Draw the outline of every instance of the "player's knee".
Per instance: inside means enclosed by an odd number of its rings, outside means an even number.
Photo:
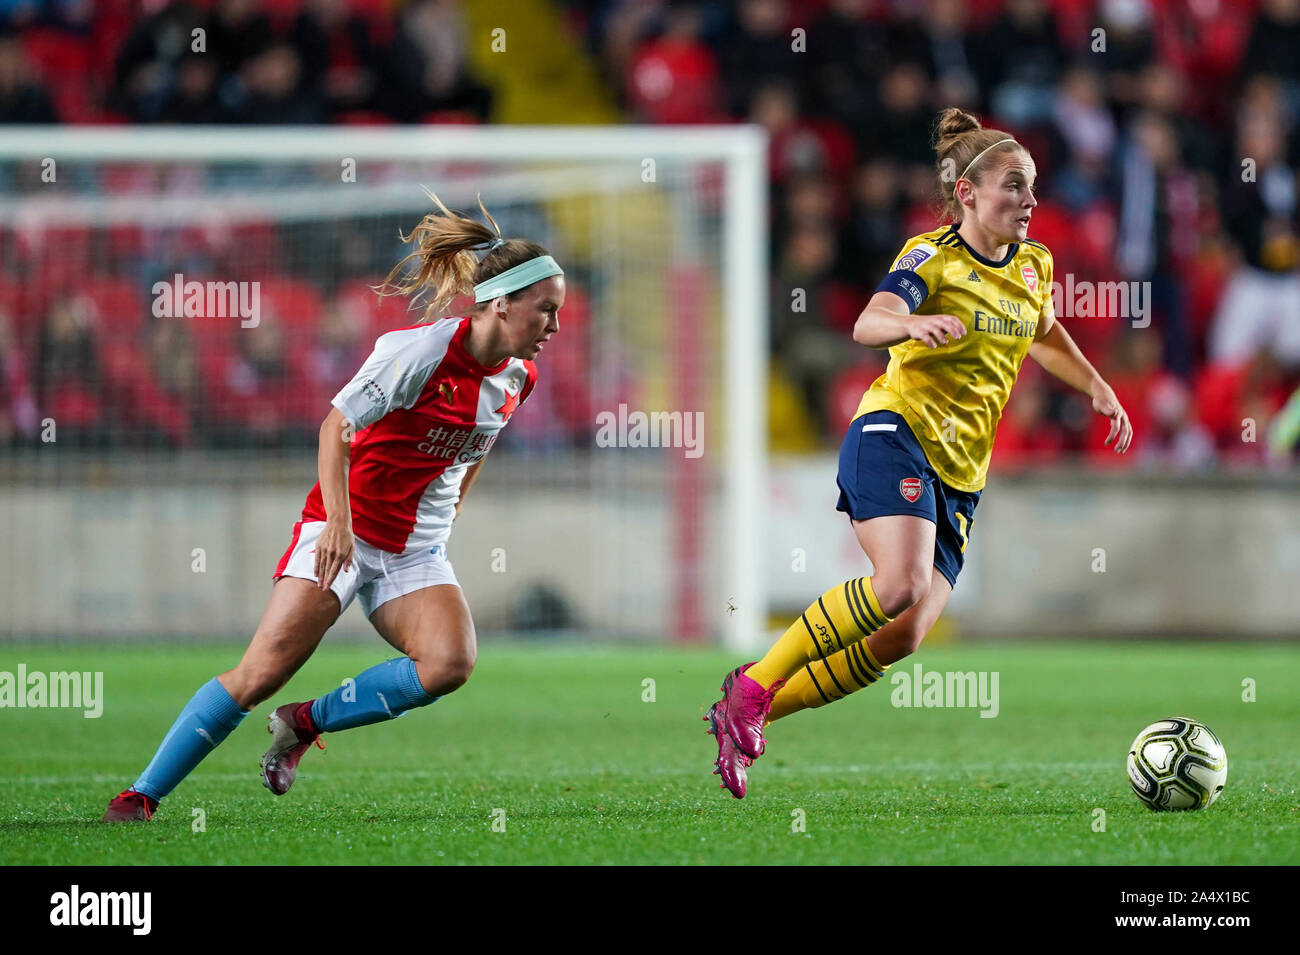
[[[234,686],[227,691],[242,710],[249,710],[275,695],[287,682],[289,676],[272,668],[261,666],[242,665],[223,675],[222,683]]]
[[[885,653],[890,659],[882,662],[894,663],[916,652],[919,648],[925,636],[925,631],[916,626],[894,627],[883,635],[882,643],[888,643]]]
[[[470,678],[476,662],[476,652],[472,647],[453,650],[437,652],[416,660],[416,669],[422,686],[428,694],[435,696],[443,696],[463,686]]]
[[[929,568],[916,567],[900,572],[878,574],[872,579],[873,589],[885,615],[892,619],[926,598],[929,592],[931,580]]]

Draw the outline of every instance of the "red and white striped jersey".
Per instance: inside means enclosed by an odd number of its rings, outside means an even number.
[[[443,545],[448,539],[463,476],[470,465],[484,458],[518,405],[530,395],[538,376],[534,362],[511,357],[492,369],[482,366],[464,348],[470,318],[446,318],[389,332],[377,338],[374,351],[354,377],[331,402],[356,428],[350,447],[349,491],[354,535],[375,547],[397,554]],[[326,520],[319,481],[308,496],[302,515],[304,520]]]

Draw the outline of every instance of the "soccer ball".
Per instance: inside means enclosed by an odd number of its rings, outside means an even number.
[[[1134,792],[1143,803],[1153,810],[1183,810],[1203,808],[1213,803],[1223,789],[1227,774],[1226,750],[1214,733],[1202,723],[1188,717],[1170,717],[1147,726],[1136,736],[1127,758],[1127,773]]]

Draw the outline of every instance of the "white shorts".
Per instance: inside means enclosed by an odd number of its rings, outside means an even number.
[[[388,601],[423,588],[446,584],[459,586],[443,545],[402,555],[396,555],[379,549],[354,536],[354,550],[350,569],[340,571],[330,587],[340,601],[340,613],[357,597],[367,618],[380,606]],[[275,569],[274,580],[286,576],[318,581],[315,571],[315,542],[327,524],[323,521],[299,521],[294,527],[291,543]]]

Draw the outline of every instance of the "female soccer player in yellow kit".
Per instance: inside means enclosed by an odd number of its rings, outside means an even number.
[[[817,598],[762,659],[726,674],[720,699],[706,715],[719,748],[715,772],[736,798],[745,796],[748,766],[765,750],[764,725],[799,710],[836,701],[879,680],[890,665],[915,651],[946,605],[960,569],[989,462],[996,427],[1025,355],[1091,398],[1094,410],[1113,421],[1106,443],[1123,454],[1133,438],[1129,419],[1112,391],[1055,318],[1051,295],[1054,262],[1046,247],[1027,238],[1034,199],[1035,164],[1026,150],[1005,132],[982,128],[973,116],[951,107],[940,114],[934,131],[941,191],[952,224],[909,240],[855,324],[853,338],[860,345],[891,350],[887,371],[866,390],[840,450],[838,509],[846,512],[875,573],[839,584]]]

